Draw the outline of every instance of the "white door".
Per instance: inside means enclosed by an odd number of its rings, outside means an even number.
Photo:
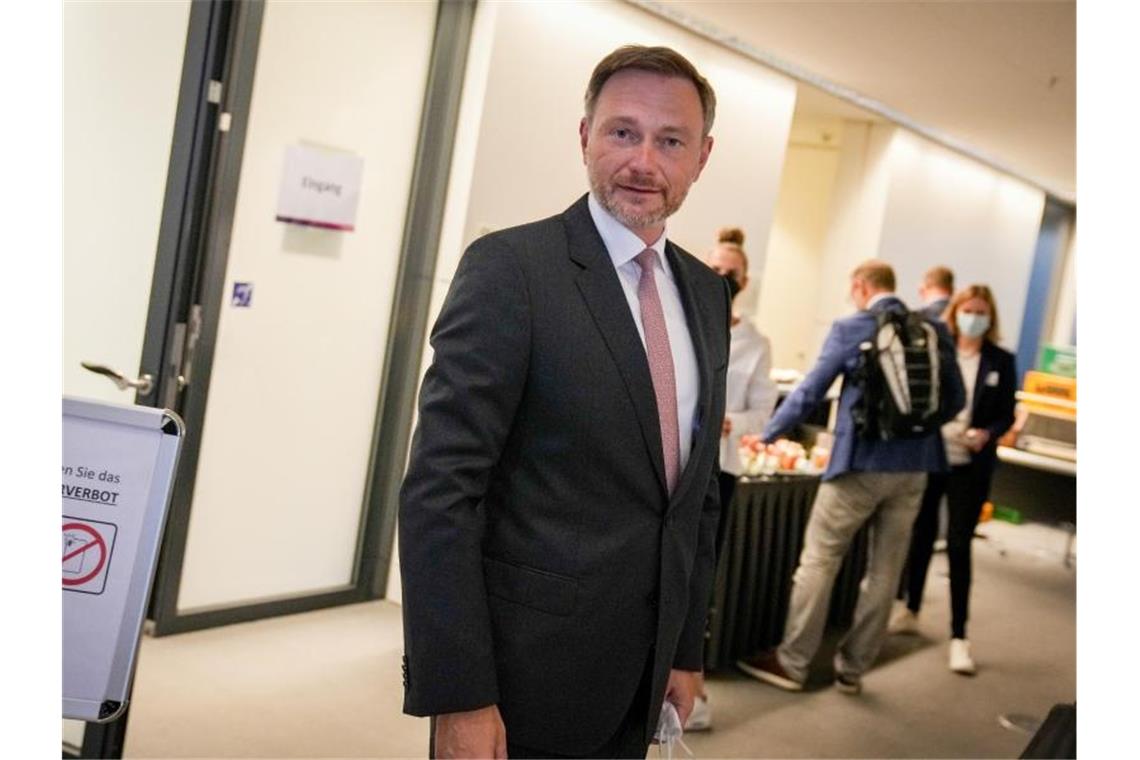
[[[143,345],[190,11],[190,0],[159,3],[65,2],[64,6],[64,260],[63,386],[65,394],[129,404],[134,396],[80,366],[81,360],[106,365],[128,375],[138,370]]]
[[[256,607],[271,615],[275,603],[346,592],[352,588],[384,356],[436,16],[434,2],[269,2],[264,6],[248,111],[232,118],[247,120],[216,328],[180,575],[177,587],[177,617],[191,627],[237,619],[226,614]],[[362,163],[355,226],[350,232],[277,221],[286,152],[297,146],[324,156],[350,157]],[[187,393],[204,391],[199,365]]]
[[[191,4],[188,0],[159,3],[67,2],[63,5],[64,83],[64,248],[63,390],[68,395],[119,403],[132,403],[133,392],[124,393],[109,381],[80,367],[82,360],[107,365],[129,375],[139,368],[145,331]],[[77,750],[83,745],[84,723],[64,720],[64,743]]]

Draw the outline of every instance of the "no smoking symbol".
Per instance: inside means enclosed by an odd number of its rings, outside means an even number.
[[[110,555],[110,550],[102,533],[90,525],[79,522],[63,523],[62,583],[65,588],[97,594],[102,593],[102,586],[97,590],[80,588],[98,578],[105,571]],[[113,540],[115,526],[108,523],[107,527]]]

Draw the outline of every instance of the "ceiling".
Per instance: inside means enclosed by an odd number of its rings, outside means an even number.
[[[1026,179],[1063,199],[1076,202],[1076,5],[1074,0],[1058,0],[850,2],[674,0],[667,2],[632,2],[768,61],[799,78],[824,81],[825,88],[865,97],[862,104]]]

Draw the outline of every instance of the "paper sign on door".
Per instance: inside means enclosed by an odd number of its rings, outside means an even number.
[[[285,153],[284,166],[278,200],[277,221],[340,231],[354,231],[364,160],[351,154],[304,146],[288,146]]]

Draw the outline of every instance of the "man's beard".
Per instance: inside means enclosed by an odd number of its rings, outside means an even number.
[[[655,209],[644,209],[630,208],[630,204],[622,202],[618,195],[619,191],[614,182],[606,182],[596,175],[593,167],[588,167],[588,176],[591,189],[601,206],[629,229],[643,229],[652,227],[662,222],[680,208],[687,194],[688,189],[676,196],[672,195],[666,190],[648,182],[640,182],[637,177],[629,177],[628,184],[635,187],[655,187],[661,192],[662,204]]]

